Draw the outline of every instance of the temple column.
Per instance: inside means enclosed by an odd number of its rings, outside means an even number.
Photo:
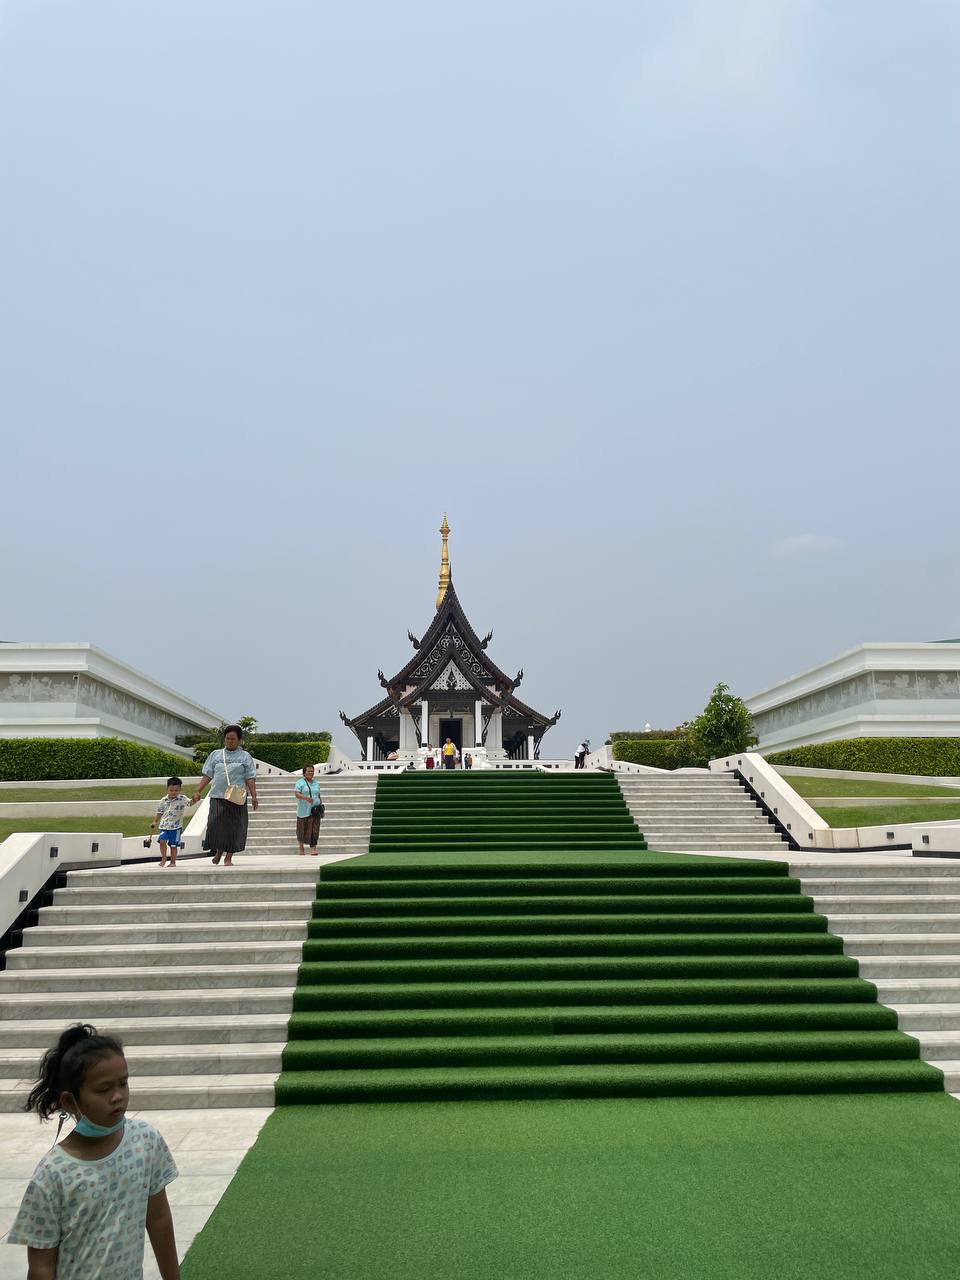
[[[416,738],[416,726],[413,717],[408,709],[400,708],[400,717],[399,750],[403,752],[415,752],[418,746]]]
[[[479,747],[483,745],[482,724],[482,700],[477,699],[475,703],[475,732],[474,734],[475,746]]]
[[[528,734],[527,739],[527,760],[534,760],[534,753],[535,749],[534,744],[534,737],[532,734]]]
[[[429,710],[428,701],[425,697],[421,703],[421,743],[425,746],[430,743],[429,728]]]
[[[493,710],[488,724],[486,742],[488,754],[495,757],[503,756],[502,727],[502,709],[498,707]]]
[[[374,738],[372,734],[367,736],[366,757],[367,761],[372,761],[374,757]]]

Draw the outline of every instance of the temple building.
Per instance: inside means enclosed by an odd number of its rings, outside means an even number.
[[[441,563],[435,615],[422,640],[407,632],[415,654],[391,679],[377,673],[386,696],[362,714],[352,718],[340,711],[341,720],[358,738],[364,760],[384,759],[396,752],[401,760],[422,757],[427,746],[437,747],[449,737],[463,751],[468,751],[477,759],[538,759],[543,736],[559,719],[560,711],[550,718],[536,711],[515,696],[523,676],[522,669],[512,678],[492,662],[486,651],[493,632],[480,639],[468,620],[454,588],[448,552],[449,527],[445,514],[441,527]]]

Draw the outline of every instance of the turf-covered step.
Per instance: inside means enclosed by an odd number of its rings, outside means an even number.
[[[748,1031],[640,1033],[476,1035],[459,1036],[451,1035],[343,1039],[291,1040],[283,1051],[283,1071],[360,1070],[396,1067],[428,1067],[481,1065],[642,1063],[838,1061],[847,1060],[913,1060],[919,1057],[918,1041],[896,1030],[868,1031]]]
[[[390,852],[405,853],[413,849],[449,851],[460,850],[493,850],[500,849],[508,851],[541,850],[547,852],[567,851],[576,852],[601,852],[621,849],[626,851],[647,848],[641,836],[580,836],[574,835],[551,838],[541,834],[527,836],[516,831],[499,835],[460,833],[437,834],[423,833],[406,836],[370,837],[370,852]]]
[[[628,933],[572,934],[568,933],[479,935],[381,935],[325,939],[311,938],[302,946],[303,961],[338,962],[351,959],[394,958],[521,956],[580,956],[586,954],[662,955],[671,954],[843,954],[843,939],[825,932],[789,933]]]
[[[465,1008],[330,1010],[296,1011],[290,1018],[289,1040],[334,1038],[439,1036],[478,1036],[696,1032],[775,1031],[892,1031],[898,1028],[896,1012],[875,1002],[865,1003],[839,1003],[747,1004],[511,1006]]]
[[[864,1002],[876,999],[876,986],[862,979],[851,977],[769,977],[759,978],[718,978],[696,977],[665,979],[586,979],[420,982],[299,984],[294,993],[293,1010],[459,1007],[491,1007],[502,1005],[702,1004]]]
[[[519,894],[578,895],[623,893],[630,894],[754,894],[800,895],[801,881],[788,877],[722,877],[703,878],[659,876],[640,880],[631,876],[612,877],[536,878],[502,876],[496,883],[497,895]],[[325,900],[364,897],[374,900],[410,895],[412,882],[418,897],[475,895],[489,897],[492,887],[488,878],[447,877],[439,875],[419,878],[415,883],[407,879],[350,880],[346,878],[325,882],[323,896]]]
[[[298,982],[304,986],[357,983],[523,981],[576,979],[656,979],[788,977],[850,977],[858,975],[858,961],[843,954],[775,954],[720,955],[702,954],[516,956],[349,960],[301,962]]]
[[[488,1066],[284,1072],[276,1084],[277,1104],[364,1101],[406,1101],[483,1099],[518,1099],[544,1097],[713,1095],[885,1091],[943,1091],[943,1074],[919,1060],[883,1060],[875,1061],[823,1061],[803,1062],[615,1064]]]
[[[351,859],[325,866],[320,871],[321,892],[325,893],[329,881],[350,880],[406,879],[413,881],[441,877],[445,879],[482,879],[494,887],[501,878],[520,876],[531,880],[554,879],[574,880],[629,876],[641,880],[660,877],[710,879],[715,876],[780,879],[789,875],[788,865],[781,862],[728,858],[711,858],[708,866],[699,858],[672,855],[667,858],[646,857],[641,853],[637,859],[604,862],[602,857],[581,862],[560,860],[539,862],[527,860],[487,862],[472,861],[467,857],[444,861],[441,867],[413,859],[382,862],[372,858]]]
[[[827,933],[829,924],[825,916],[804,910],[772,913],[731,911],[724,913],[703,912],[631,914],[605,913],[499,914],[478,909],[470,915],[428,916],[346,916],[324,915],[308,921],[308,937],[313,938],[346,937],[361,938],[380,935],[424,934],[425,930],[437,938],[447,934],[469,934],[489,936],[522,932],[530,934],[555,934],[560,930],[569,935],[595,934],[599,931],[640,936],[648,934],[719,933],[757,930],[761,933]]]
[[[319,898],[314,902],[313,915],[363,916],[375,913],[381,915],[473,915],[479,908],[495,914],[539,914],[559,912],[627,914],[632,910],[638,913],[651,914],[698,912],[796,912],[812,909],[812,899],[797,893],[716,894],[701,892],[680,894],[649,894],[539,895],[525,894],[488,896],[481,899],[471,896],[401,897],[377,899],[374,903],[369,897]]]

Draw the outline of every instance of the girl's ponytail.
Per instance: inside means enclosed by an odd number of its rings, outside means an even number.
[[[122,1043],[114,1037],[98,1034],[92,1025],[79,1023],[67,1028],[60,1036],[56,1044],[47,1051],[40,1062],[37,1081],[30,1093],[24,1106],[26,1112],[36,1111],[41,1120],[47,1119],[60,1108],[60,1097],[65,1090],[77,1095],[89,1066],[98,1059],[110,1055],[123,1053]]]

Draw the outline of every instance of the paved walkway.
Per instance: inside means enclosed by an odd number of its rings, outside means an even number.
[[[233,1108],[216,1110],[142,1111],[129,1113],[145,1119],[160,1131],[176,1159],[180,1175],[170,1186],[167,1192],[172,1206],[179,1253],[181,1260],[222,1196],[270,1113],[270,1108]],[[0,1114],[0,1280],[22,1280],[26,1275],[26,1249],[5,1243],[29,1177],[42,1154],[51,1146],[56,1133],[56,1120],[42,1126],[33,1115]],[[147,1240],[143,1280],[160,1280],[152,1252]]]

